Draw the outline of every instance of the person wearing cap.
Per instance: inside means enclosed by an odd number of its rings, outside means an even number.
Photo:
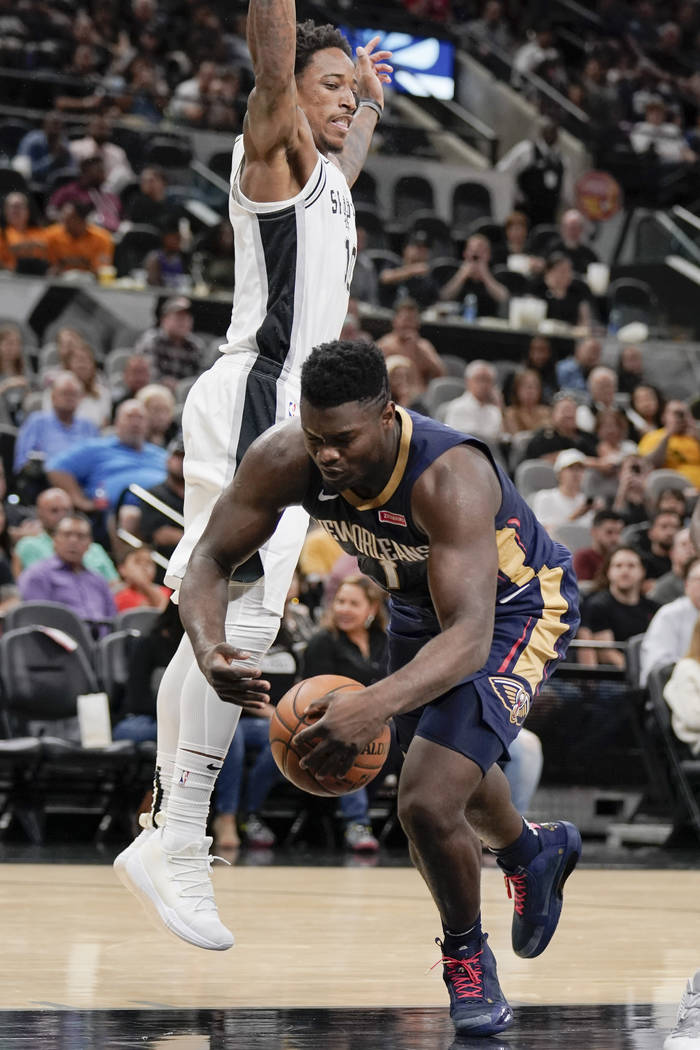
[[[387,266],[379,272],[379,287],[388,302],[396,305],[407,299],[414,300],[422,311],[433,304],[438,300],[439,288],[430,274],[430,243],[427,234],[419,230],[411,234],[403,247],[401,264],[397,266]]]
[[[133,349],[136,354],[145,354],[151,360],[154,377],[156,381],[172,387],[180,380],[196,376],[201,370],[201,359],[204,347],[200,340],[192,335],[193,322],[190,300],[183,296],[174,296],[165,300],[160,311],[160,319],[157,327],[150,329],[141,336]]]
[[[582,452],[572,447],[560,452],[553,465],[557,483],[555,488],[541,489],[533,495],[531,502],[534,513],[550,534],[554,534],[558,526],[573,521],[588,525],[592,523],[593,511],[582,489],[586,458]]]
[[[478,316],[495,316],[501,304],[506,302],[509,297],[508,289],[495,279],[490,269],[491,251],[491,243],[483,234],[474,234],[467,239],[463,251],[463,261],[459,268],[446,284],[440,289],[439,298],[444,301],[464,301],[467,295],[474,295],[476,299]]]

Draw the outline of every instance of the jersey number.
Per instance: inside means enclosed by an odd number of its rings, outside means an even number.
[[[394,562],[388,559],[382,559],[379,563],[382,567],[386,580],[387,590],[397,590],[399,587],[399,579]]]

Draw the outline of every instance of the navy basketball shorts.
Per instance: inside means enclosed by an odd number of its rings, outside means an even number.
[[[576,583],[565,588],[560,606],[535,613],[510,609],[496,616],[491,652],[485,665],[475,674],[467,677],[441,696],[411,711],[393,717],[398,743],[405,754],[415,735],[462,754],[477,764],[485,774],[493,764],[508,758],[508,746],[520,731],[538,689],[564,655],[579,623]],[[388,633],[388,672],[392,673],[407,664],[440,629],[420,611],[403,606],[398,611],[393,602]]]

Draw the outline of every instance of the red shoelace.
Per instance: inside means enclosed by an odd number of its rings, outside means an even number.
[[[483,949],[480,949],[476,954],[469,958],[457,959],[442,955],[431,969],[441,963],[445,966],[447,973],[456,993],[459,998],[480,998],[483,994],[481,971],[481,966],[479,959]]]
[[[525,905],[527,882],[525,875],[504,875],[504,881],[506,886],[508,898],[514,900],[514,907],[517,914],[522,915]]]

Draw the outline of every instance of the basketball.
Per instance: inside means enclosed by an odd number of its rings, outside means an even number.
[[[346,794],[366,785],[378,774],[387,756],[390,742],[390,731],[388,726],[384,726],[379,736],[372,741],[359,753],[350,769],[341,777],[328,776],[316,777],[311,770],[301,769],[299,763],[304,754],[292,744],[293,737],[303,728],[314,723],[315,719],[307,719],[306,712],[312,702],[334,691],[358,690],[364,688],[360,683],[350,678],[334,675],[319,675],[301,681],[293,686],[278,702],[270,722],[269,735],[272,753],[276,764],[287,779],[306,792],[322,796],[336,796]]]

